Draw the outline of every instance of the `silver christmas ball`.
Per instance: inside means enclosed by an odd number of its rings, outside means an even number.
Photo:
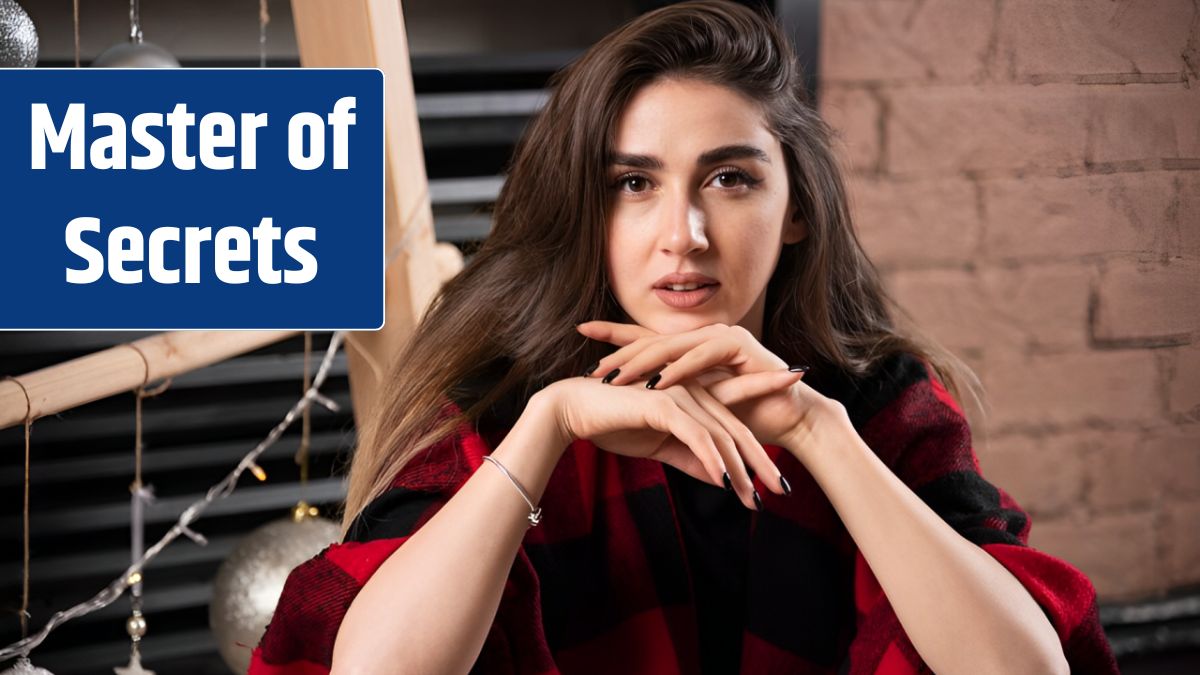
[[[38,36],[34,24],[26,12],[13,0],[0,0],[0,67],[32,67],[36,65],[39,46]]]
[[[248,669],[252,650],[258,644],[274,612],[287,577],[293,568],[311,558],[341,537],[338,523],[323,518],[305,517],[299,520],[288,517],[266,524],[245,536],[222,564],[217,575],[210,604],[209,622],[222,657],[235,673],[245,673]]]
[[[103,52],[91,63],[91,67],[122,68],[175,68],[180,67],[179,63],[171,54],[161,47],[153,43],[143,41],[141,42],[125,42],[114,45]]]

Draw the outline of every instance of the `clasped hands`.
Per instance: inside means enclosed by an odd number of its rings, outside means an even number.
[[[789,365],[765,347],[745,327],[713,324],[677,334],[660,334],[638,325],[600,321],[589,321],[578,325],[577,330],[586,337],[616,345],[619,349],[596,363],[586,376],[611,386],[635,385],[662,391],[677,385],[687,387],[697,402],[703,402],[710,413],[731,414],[752,433],[757,443],[775,445],[787,450],[802,461],[820,429],[848,421],[844,407],[838,402],[821,395],[799,379],[751,398],[736,390],[739,376],[767,372],[789,372]],[[762,465],[762,458],[746,457],[747,464]],[[685,446],[681,440],[671,436],[664,443]],[[784,478],[781,494],[791,491]],[[761,509],[756,491],[752,502]]]

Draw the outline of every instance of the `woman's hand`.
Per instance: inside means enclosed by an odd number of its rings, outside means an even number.
[[[611,385],[623,385],[658,372],[655,387],[669,387],[691,380],[710,390],[712,386],[731,377],[786,369],[788,365],[760,343],[750,332],[739,326],[715,324],[676,334],[660,334],[637,325],[598,321],[579,324],[577,330],[587,337],[616,345],[621,348],[600,360],[589,377],[593,379],[606,378]],[[823,396],[800,380],[791,385],[752,399],[732,403],[728,407],[753,433],[759,441],[787,448],[794,453],[799,449],[788,447],[806,436],[818,421],[842,408],[838,402]]]
[[[627,456],[653,459],[669,464],[702,481],[735,490],[747,508],[759,509],[759,499],[746,468],[747,463],[758,475],[780,477],[780,472],[749,429],[727,407],[790,387],[801,375],[783,369],[724,379],[706,388],[692,382],[651,390],[644,386],[612,387],[593,378],[570,378],[554,382],[537,393],[554,404],[561,431],[566,439],[587,438],[606,451]],[[776,493],[786,494],[782,480],[766,481]]]

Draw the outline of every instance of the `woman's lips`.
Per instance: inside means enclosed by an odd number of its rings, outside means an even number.
[[[654,291],[660,300],[669,306],[680,309],[687,309],[696,307],[706,302],[713,297],[719,288],[719,284],[714,284],[687,291],[674,291],[668,288],[655,288]]]

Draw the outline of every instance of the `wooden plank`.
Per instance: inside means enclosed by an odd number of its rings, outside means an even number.
[[[386,252],[390,261],[386,276],[385,326],[380,330],[349,333],[347,344],[351,390],[357,424],[363,424],[395,356],[413,332],[414,327],[443,280],[461,269],[461,256],[436,243],[413,86],[407,38],[399,0],[292,0],[293,18],[303,67],[370,67],[382,69],[385,77],[385,182]]]

